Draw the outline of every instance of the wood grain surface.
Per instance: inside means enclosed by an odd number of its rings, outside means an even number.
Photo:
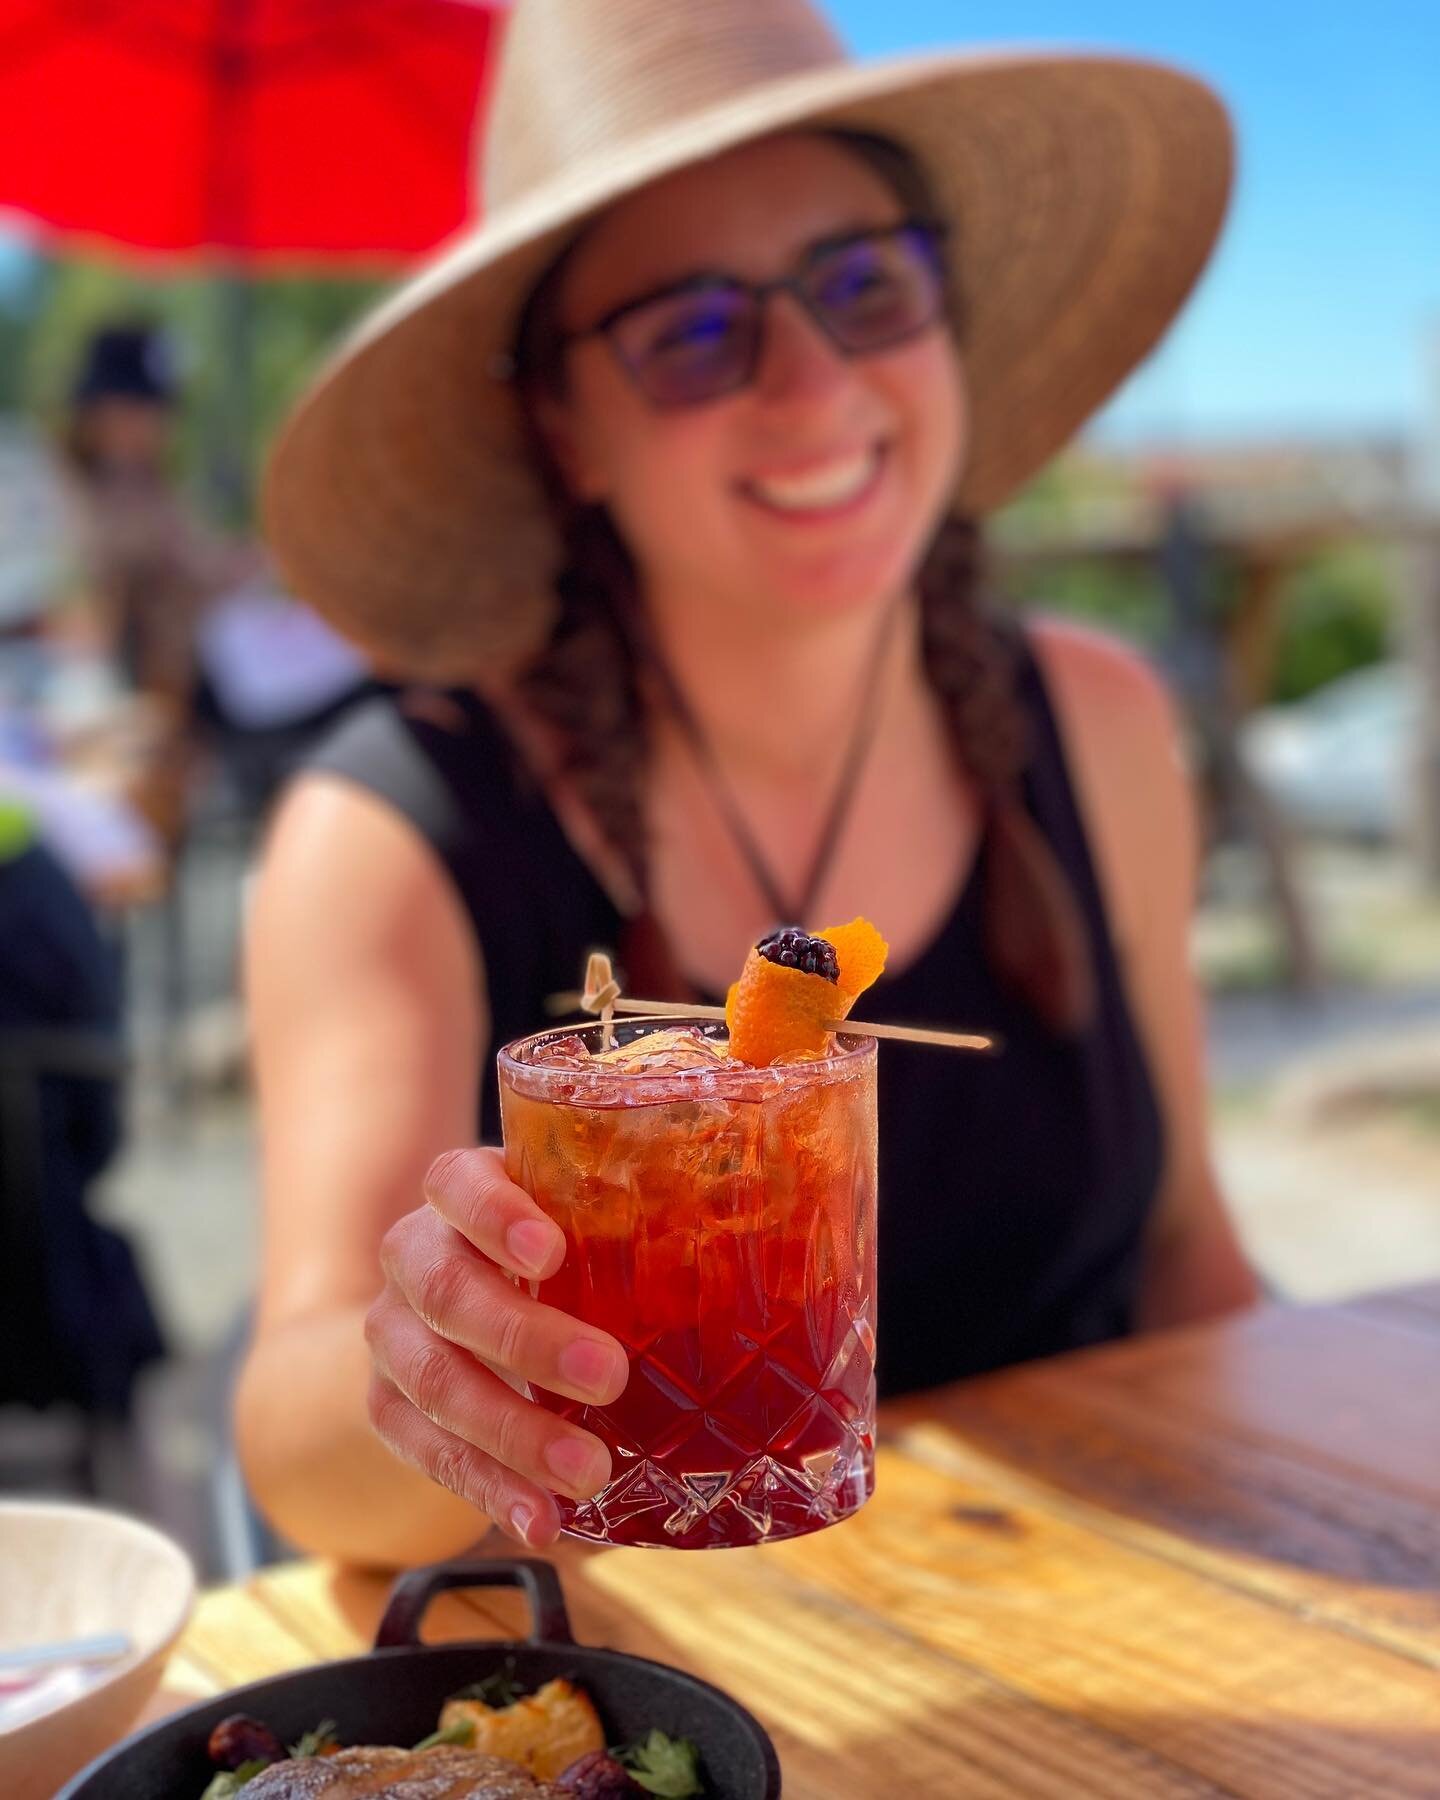
[[[1321,1308],[1269,1308],[1225,1323],[1136,1340],[1012,1370],[905,1401],[884,1414],[876,1499],[846,1525],[767,1549],[696,1555],[559,1546],[556,1555],[578,1638],[684,1666],[731,1691],[767,1724],[781,1753],[786,1800],[1121,1800],[1210,1795],[1282,1800],[1440,1800],[1440,1286]],[[204,1595],[165,1681],[170,1702],[366,1648],[384,1602],[387,1580],[302,1561]],[[488,1591],[446,1596],[431,1612],[426,1633],[438,1639],[521,1635],[525,1623],[518,1597]],[[509,1553],[498,1536],[482,1552]]]

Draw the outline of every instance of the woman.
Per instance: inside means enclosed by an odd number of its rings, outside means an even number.
[[[870,1015],[985,1024],[1008,1042],[993,1063],[921,1051],[882,1056],[881,1390],[888,1392],[1250,1302],[1255,1289],[1218,1195],[1206,1148],[1197,1000],[1184,955],[1195,851],[1172,719],[1156,682],[1119,648],[1054,626],[1006,631],[981,606],[973,517],[1034,471],[1151,345],[1202,265],[1224,204],[1229,136],[1214,98],[1181,76],[1125,63],[928,60],[857,70],[803,0],[522,0],[512,24],[488,145],[489,223],[365,329],[304,403],[273,459],[267,497],[275,546],[300,590],[387,661],[452,685],[371,710],[329,746],[278,816],[252,922],[250,976],[265,1134],[266,1242],[261,1308],[238,1404],[242,1457],[259,1500],[295,1542],[364,1561],[397,1562],[456,1550],[490,1518],[529,1546],[555,1535],[555,1492],[588,1497],[608,1478],[605,1448],[516,1392],[526,1382],[605,1403],[625,1385],[617,1343],[536,1303],[512,1282],[556,1267],[559,1235],[476,1139],[497,1136],[491,1059],[498,1042],[543,1023],[546,995],[574,984],[585,947],[618,942],[630,989],[718,995],[776,918],[875,917],[892,944]]]

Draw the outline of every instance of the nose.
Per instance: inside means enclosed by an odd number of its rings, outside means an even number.
[[[848,362],[792,292],[771,293],[763,322],[761,351],[753,386],[758,397],[773,404],[824,399],[844,388],[852,378]]]

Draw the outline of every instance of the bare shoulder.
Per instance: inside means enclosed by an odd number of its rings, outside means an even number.
[[[447,871],[417,830],[379,796],[337,777],[315,774],[300,779],[278,808],[245,924],[245,984],[260,1112],[265,1220],[259,1328],[372,1297],[377,1283],[377,1247],[386,1228],[417,1203],[424,1168],[441,1149],[473,1139],[475,1101],[487,1028],[480,951]]]
[[[479,951],[452,882],[436,852],[400,813],[378,796],[342,778],[317,773],[300,777],[280,804],[269,831],[250,914],[248,937],[253,960],[255,952],[285,970],[282,985],[302,991],[362,963],[456,980],[473,972]]]
[[[1137,650],[1096,630],[1064,620],[1044,618],[1028,623],[1027,634],[1054,706],[1069,766],[1117,935],[1123,938],[1156,899],[1156,878],[1174,877],[1177,905],[1185,898],[1193,853],[1193,808],[1177,710],[1163,679]]]
[[[1131,646],[1094,628],[1046,615],[1030,622],[1026,633],[1066,727],[1138,749],[1146,738],[1153,744],[1174,739],[1175,711],[1168,689],[1149,661]]]
[[[342,893],[350,903],[346,914],[381,912],[396,895],[444,887],[445,874],[437,856],[408,821],[382,798],[344,778],[318,773],[302,775],[290,788],[276,810],[267,835],[261,869],[261,892],[277,898],[293,897],[314,900]]]

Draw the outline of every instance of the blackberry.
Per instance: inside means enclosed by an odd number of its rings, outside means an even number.
[[[757,944],[756,949],[761,956],[777,964],[820,976],[833,983],[838,983],[839,971],[837,955],[832,945],[824,939],[810,936],[798,927],[784,926],[770,933]]]
[[[212,1731],[207,1747],[211,1761],[226,1770],[235,1771],[248,1764],[272,1765],[286,1759],[287,1753],[284,1744],[268,1726],[245,1714],[234,1714],[222,1719]]]
[[[592,1751],[583,1756],[558,1777],[557,1786],[580,1800],[630,1800],[631,1796],[643,1800],[646,1790],[633,1780],[628,1771],[605,1751]]]

